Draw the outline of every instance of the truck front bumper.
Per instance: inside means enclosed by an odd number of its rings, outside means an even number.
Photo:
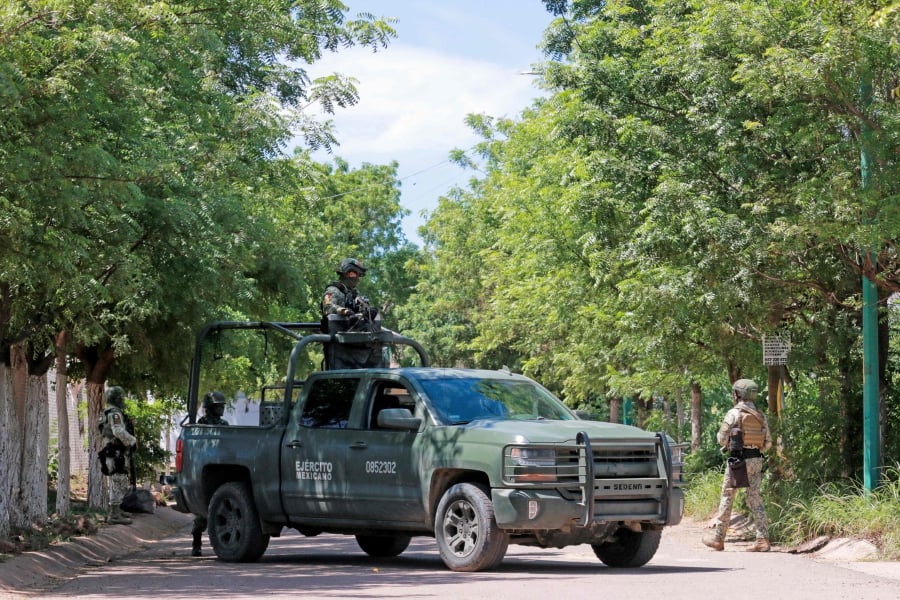
[[[588,525],[584,520],[585,508],[582,503],[563,497],[557,490],[547,489],[520,489],[494,488],[491,492],[495,518],[499,528],[506,529],[537,530],[544,529],[563,529]],[[660,504],[658,500],[651,498],[636,505],[633,500],[623,505],[619,511],[609,511],[609,498],[604,503],[607,509],[602,515],[599,510],[592,520],[596,523],[606,523],[620,521],[637,521],[661,525],[675,525],[681,521],[684,507],[684,494],[680,488],[673,488],[668,502],[664,503],[666,514],[659,514]]]

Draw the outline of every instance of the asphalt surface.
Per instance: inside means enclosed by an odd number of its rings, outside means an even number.
[[[74,538],[41,551],[27,552],[16,556],[0,564],[0,599],[13,600],[40,597],[41,591],[50,590],[88,570],[139,552],[157,541],[176,535],[187,535],[192,523],[192,516],[180,513],[169,507],[157,507],[154,514],[135,514],[131,525],[104,526],[94,535]],[[846,568],[900,581],[900,562],[873,561],[874,546],[861,540],[835,539],[807,555],[813,560],[827,561]],[[666,530],[667,534],[686,544],[702,547],[700,539],[707,530],[703,525],[686,520],[680,525]],[[741,551],[750,543],[726,540],[726,551]],[[773,548],[774,551],[789,552],[797,549]]]

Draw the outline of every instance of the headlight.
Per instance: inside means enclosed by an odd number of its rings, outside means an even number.
[[[507,449],[506,462],[504,471],[506,479],[512,483],[553,483],[557,481],[556,460],[556,452],[553,448],[513,447]]]

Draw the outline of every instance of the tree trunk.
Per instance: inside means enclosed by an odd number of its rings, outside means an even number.
[[[88,506],[99,508],[106,508],[107,498],[104,487],[106,483],[100,469],[99,460],[95,460],[102,446],[102,438],[99,434],[97,428],[104,403],[104,384],[88,381],[86,386],[87,402],[87,415],[88,439],[91,459],[89,463],[88,476]]]
[[[12,527],[24,528],[29,526],[21,496],[23,456],[25,429],[25,401],[28,378],[27,373],[27,363],[22,345],[15,344],[10,347],[10,366],[12,378],[10,411],[10,430],[12,454],[9,462],[5,463],[11,473],[11,488],[9,492],[9,520]]]
[[[682,394],[679,390],[676,395],[675,401],[676,405],[676,433],[675,438],[676,442],[681,443],[683,436],[683,430],[685,418],[684,411],[684,406]]]
[[[664,396],[662,400],[661,408],[663,412],[663,431],[668,432],[670,428],[671,424],[670,403],[668,397]]]
[[[47,379],[47,372],[38,370],[38,374],[29,374],[27,380],[24,426],[25,430],[22,446],[20,498],[23,514],[23,522],[29,525],[46,523],[48,514],[47,493],[48,489],[49,449],[49,409]]]
[[[737,364],[730,360],[729,360],[726,365],[728,373],[730,385],[741,378],[742,373],[740,368]]]
[[[700,384],[696,381],[690,381],[691,403],[691,452],[697,452],[701,445],[701,419],[702,397]]]
[[[12,378],[12,372],[9,362],[9,353],[4,357],[0,357],[0,465],[16,465],[20,454],[20,447],[21,439],[18,432],[17,424],[19,420],[16,410],[13,391]],[[8,537],[13,519],[13,513],[17,509],[13,501],[13,491],[18,489],[19,482],[18,478],[19,470],[15,468],[0,468],[0,537]]]
[[[619,418],[620,408],[622,403],[621,398],[616,397],[609,400],[609,407],[610,411],[609,422],[614,423],[619,423],[620,417]]]
[[[770,419],[780,414],[780,394],[782,389],[783,371],[783,367],[779,365],[769,365],[767,368],[767,391],[768,413]]]
[[[19,419],[18,428],[20,435],[20,452],[12,467],[19,470],[18,488],[13,490],[12,501],[19,506],[13,517],[12,524],[23,528],[45,523],[48,515],[47,502],[49,458],[49,405],[47,383],[47,373],[52,362],[52,355],[45,353],[44,348],[38,348],[28,344],[14,344],[11,350],[13,370],[13,387]]]
[[[56,397],[58,432],[57,442],[58,452],[56,495],[55,512],[61,516],[68,516],[70,509],[70,498],[71,458],[69,432],[67,361],[66,345],[67,335],[64,330],[58,334],[56,341]]]
[[[104,486],[108,483],[102,475],[97,455],[102,446],[102,440],[97,427],[104,404],[104,388],[108,373],[114,361],[114,353],[112,348],[101,350],[95,347],[78,346],[75,353],[83,365],[86,381],[86,391],[88,403],[87,422],[90,459],[88,473],[88,505],[97,508],[105,508],[108,501]]]

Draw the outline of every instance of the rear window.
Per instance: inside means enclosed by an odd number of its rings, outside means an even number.
[[[359,379],[322,379],[314,382],[311,387],[301,415],[300,422],[304,427],[319,428],[347,428],[354,397],[358,384]]]

